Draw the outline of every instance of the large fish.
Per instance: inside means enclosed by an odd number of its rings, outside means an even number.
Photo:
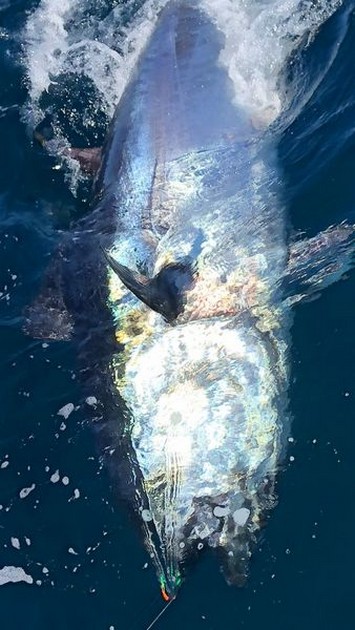
[[[276,156],[277,128],[269,129],[238,106],[231,80],[219,60],[224,37],[196,3],[172,2],[162,11],[154,31],[123,96],[110,129],[96,183],[95,209],[66,236],[51,264],[40,295],[28,312],[27,329],[37,336],[60,339],[78,336],[85,373],[97,386],[110,439],[108,458],[141,522],[145,544],[155,566],[164,599],[174,598],[181,582],[184,563],[208,546],[220,551],[223,569],[228,583],[243,583],[252,546],[265,515],[275,502],[275,476],[282,460],[290,428],[287,402],[292,305],[342,276],[351,264],[354,245],[354,227],[343,223],[309,240],[288,243],[285,212],[280,201],[280,177]]]

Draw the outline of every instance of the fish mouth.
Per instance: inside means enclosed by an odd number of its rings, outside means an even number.
[[[169,577],[166,575],[161,575],[159,579],[160,588],[163,599],[167,602],[172,600],[176,598],[178,592],[182,582],[182,578],[179,572],[175,576]]]
[[[175,535],[169,537],[164,527],[160,527],[150,510],[140,508],[140,516],[142,520],[145,543],[145,546],[155,569],[163,599],[167,602],[175,599],[182,583],[182,575],[180,569],[180,563],[182,559]]]
[[[167,546],[162,542],[155,550],[153,561],[156,567],[161,593],[163,598],[166,602],[176,598],[177,594],[182,583],[182,576],[180,570],[180,564],[179,559],[173,549],[163,549]]]
[[[154,556],[152,559],[156,569],[162,597],[167,602],[175,599],[182,583],[182,577],[179,566],[179,561],[175,558],[173,564],[169,560],[166,553],[161,549],[162,545],[155,547],[153,552]]]

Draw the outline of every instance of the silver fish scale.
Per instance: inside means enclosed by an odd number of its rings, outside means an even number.
[[[186,522],[186,515],[193,507],[194,500],[205,497],[213,499],[225,494],[233,501],[233,495],[255,493],[266,475],[274,475],[279,449],[278,410],[275,401],[279,384],[262,335],[248,327],[232,328],[233,320],[196,322],[169,330],[148,342],[133,355],[126,367],[126,385],[124,395],[131,409],[133,422],[132,441],[145,482],[152,515],[157,525],[161,527],[168,509],[172,509],[179,521]],[[166,486],[165,501],[161,501],[161,487]]]
[[[287,262],[283,210],[275,197],[275,151],[265,133],[254,128],[248,116],[231,102],[230,80],[219,62],[225,41],[213,23],[196,8],[169,2],[124,101],[122,122],[115,121],[127,147],[123,154],[118,141],[112,143],[108,164],[119,169],[114,191],[117,225],[110,252],[119,263],[154,277],[170,264],[189,264],[194,278],[183,296],[183,309],[172,326],[126,293],[118,279],[109,274],[110,305],[115,315],[117,340],[123,351],[113,359],[115,384],[130,411],[129,429],[134,459],[144,482],[134,504],[141,514],[147,548],[155,564],[160,582],[173,595],[178,587],[179,567],[191,543],[202,540],[228,554],[228,575],[245,575],[249,544],[272,495],[272,485],[288,424],[284,414],[285,408],[286,349],[284,313],[280,304],[278,283]]]

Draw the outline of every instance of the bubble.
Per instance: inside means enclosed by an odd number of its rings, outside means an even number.
[[[35,489],[36,485],[33,483],[30,487],[26,487],[20,490],[19,495],[21,499],[27,498],[26,497]]]
[[[216,517],[221,518],[227,516],[229,512],[229,508],[228,507],[216,506],[213,511],[213,513]]]
[[[50,480],[53,483],[57,483],[60,479],[59,470],[57,470],[51,475]]]
[[[153,518],[151,514],[150,510],[146,509],[143,509],[141,513],[142,518],[145,522],[149,522],[153,520]]]
[[[61,416],[65,419],[67,419],[74,409],[74,404],[72,403],[68,403],[62,407],[57,413],[57,415]]]
[[[23,581],[29,584],[33,584],[33,579],[31,575],[26,574],[22,567],[8,566],[4,566],[0,571],[0,586],[10,582],[14,583]]]
[[[86,398],[85,402],[90,406],[96,406],[98,402],[96,397],[94,396],[90,396]]]
[[[15,537],[11,537],[11,543],[13,547],[19,550],[20,548],[20,543],[19,539]]]
[[[233,514],[233,518],[235,522],[238,526],[244,526],[246,523],[248,519],[250,514],[250,510],[244,507],[242,507],[234,512]]]

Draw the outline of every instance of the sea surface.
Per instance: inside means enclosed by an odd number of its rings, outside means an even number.
[[[107,470],[103,466],[91,427],[92,401],[79,382],[75,346],[69,342],[44,343],[22,333],[23,311],[38,291],[42,274],[62,233],[78,217],[90,211],[90,181],[81,176],[75,164],[57,156],[65,146],[100,146],[116,105],[164,1],[62,0],[0,0],[0,572],[0,627],[6,630],[145,630],[163,608],[156,578],[129,513],[119,500]],[[251,562],[250,580],[242,590],[226,586],[213,553],[207,554],[190,571],[178,597],[155,624],[155,629],[200,629],[349,630],[355,629],[355,270],[312,301],[296,306],[291,354],[292,377],[289,395],[293,426],[287,457],[280,469],[278,485],[279,502],[269,518]],[[294,231],[312,236],[328,226],[346,220],[355,223],[355,2],[351,0],[202,0],[226,37],[222,63],[227,64],[238,102],[250,111],[252,119],[282,128],[278,151],[284,204]],[[33,129],[50,114],[56,132],[47,153],[33,141]]]

